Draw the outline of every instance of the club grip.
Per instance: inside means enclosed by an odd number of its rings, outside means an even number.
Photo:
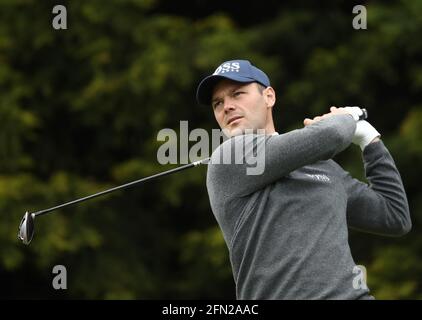
[[[368,117],[368,113],[366,109],[365,108],[361,108],[362,113],[359,117],[359,120],[366,120]]]

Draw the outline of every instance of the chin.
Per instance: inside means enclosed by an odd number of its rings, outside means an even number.
[[[224,129],[223,132],[227,137],[232,137],[245,134],[245,132],[247,129],[243,127],[234,127],[236,128],[228,129]]]

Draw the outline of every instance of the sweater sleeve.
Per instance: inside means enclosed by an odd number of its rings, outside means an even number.
[[[389,152],[381,140],[370,144],[363,150],[363,156],[365,172],[369,185],[351,177],[345,170],[344,181],[348,196],[347,211],[347,216],[348,226],[352,229],[365,232],[388,236],[401,236],[409,232],[412,226],[406,194],[401,178],[393,159]]]
[[[248,195],[271,184],[300,167],[321,160],[329,159],[346,148],[351,142],[356,128],[356,124],[352,116],[343,114],[332,116],[300,129],[294,130],[284,134],[271,136],[259,135],[244,135],[236,136],[224,142],[213,153],[208,168],[207,185],[211,192],[226,198],[228,194],[232,197]]]

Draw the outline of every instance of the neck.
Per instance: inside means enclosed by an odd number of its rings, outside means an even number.
[[[270,109],[267,116],[265,130],[266,134],[273,134],[275,131],[276,133],[275,129],[271,109]]]

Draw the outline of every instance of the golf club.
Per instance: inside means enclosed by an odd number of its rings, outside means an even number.
[[[132,186],[136,184],[150,180],[156,178],[167,175],[203,164],[207,164],[210,160],[210,157],[202,160],[197,161],[163,172],[147,177],[143,178],[109,189],[78,199],[50,208],[35,212],[32,213],[26,212],[24,216],[21,221],[18,231],[18,237],[24,244],[29,245],[33,237],[35,228],[34,221],[36,217],[50,212],[55,210],[91,199],[103,195],[122,189]],[[367,110],[362,108],[362,114],[359,116],[359,120],[367,119],[368,115]]]
[[[78,199],[50,208],[35,212],[32,213],[26,212],[24,216],[21,221],[18,232],[18,237],[24,244],[29,245],[33,237],[34,233],[34,223],[35,217],[42,215],[61,208],[92,199],[99,196],[103,195],[132,186],[139,183],[170,174],[190,168],[195,167],[201,164],[207,164],[211,158],[207,158],[202,160],[197,161],[163,172],[147,177],[146,177],[109,189]]]

